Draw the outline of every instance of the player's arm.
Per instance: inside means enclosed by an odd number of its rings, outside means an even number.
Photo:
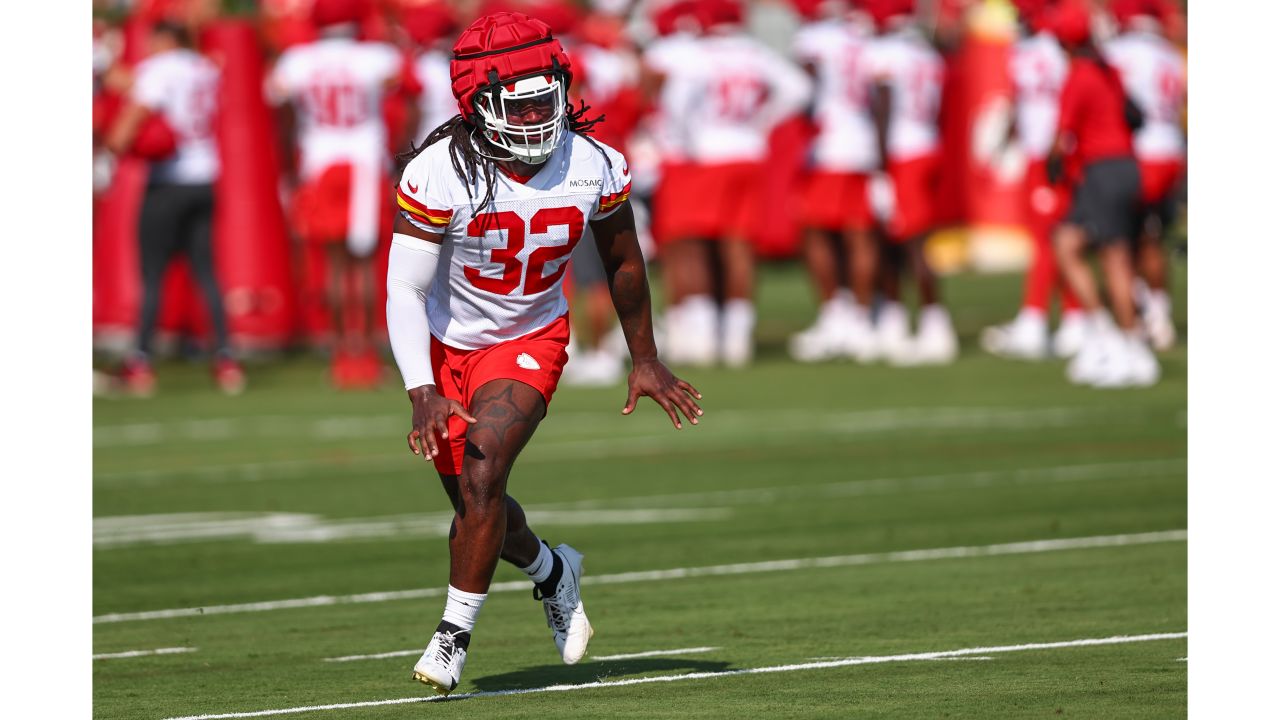
[[[106,136],[105,143],[108,150],[117,155],[123,155],[128,151],[137,137],[143,123],[151,112],[149,108],[135,101],[129,101],[119,113]]]
[[[394,358],[402,374],[412,409],[412,426],[407,438],[411,452],[430,460],[441,452],[436,437],[448,438],[448,417],[455,414],[471,424],[476,421],[459,402],[445,398],[438,393],[431,363],[431,338],[426,306],[428,292],[436,276],[443,234],[418,227],[402,212],[397,217],[389,256],[387,278],[387,327]]]
[[[637,239],[633,213],[629,201],[623,201],[615,212],[590,224],[607,275],[611,296],[631,355],[633,368],[628,378],[628,397],[622,413],[627,415],[632,413],[640,396],[648,395],[665,410],[676,429],[682,429],[681,412],[695,426],[703,412],[695,400],[703,396],[688,383],[676,377],[658,358],[652,325],[651,302],[644,260]]]

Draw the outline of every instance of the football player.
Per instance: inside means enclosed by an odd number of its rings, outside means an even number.
[[[149,357],[158,314],[165,270],[176,255],[187,254],[195,277],[203,293],[215,334],[214,377],[221,390],[232,395],[244,390],[245,374],[233,357],[229,345],[225,310],[214,270],[211,228],[215,202],[214,187],[220,168],[215,127],[220,75],[216,65],[193,48],[188,27],[172,21],[161,21],[151,30],[149,56],[137,66],[128,98],[109,131],[104,144],[115,154],[135,152],[153,159],[138,224],[143,294],[135,351],[126,359],[119,375],[127,391],[143,397],[152,393],[156,382]]]
[[[1120,72],[1127,93],[1143,112],[1143,124],[1134,135],[1134,149],[1138,160],[1142,185],[1143,225],[1138,247],[1139,290],[1143,324],[1153,346],[1158,350],[1169,350],[1177,342],[1167,287],[1167,265],[1161,240],[1176,211],[1178,186],[1185,174],[1186,140],[1182,125],[1182,115],[1186,94],[1186,62],[1182,54],[1163,36],[1163,21],[1170,10],[1161,0],[1114,0],[1110,8],[1123,32],[1103,47],[1104,55]]]
[[[914,23],[915,0],[867,0],[863,5],[876,23],[877,32],[866,53],[871,77],[870,102],[876,133],[876,170],[869,184],[870,201],[888,242],[880,246],[867,234],[855,250],[859,269],[854,279],[854,292],[858,302],[868,307],[873,299],[875,268],[881,268],[880,283],[886,299],[876,316],[876,353],[893,365],[944,364],[954,360],[959,346],[948,310],[942,305],[937,280],[924,254],[924,238],[934,225],[934,206],[937,189],[939,140],[938,119],[944,70],[943,60]],[[900,300],[899,277],[908,264],[919,288],[919,325],[916,337],[911,337],[907,312]]]
[[[811,171],[806,179],[801,211],[805,232],[803,246],[805,263],[817,291],[820,307],[816,324],[789,339],[790,356],[803,363],[847,356],[864,361],[871,359],[873,334],[869,308],[852,295],[853,277],[857,272],[874,273],[874,268],[858,264],[856,249],[874,241],[870,236],[874,223],[867,192],[868,177],[876,162],[875,132],[868,99],[870,84],[865,56],[869,39],[868,28],[849,14],[848,4],[839,0],[829,0],[803,8],[820,18],[801,27],[793,41],[793,54],[815,80],[813,112],[819,131],[811,150]]]
[[[589,224],[633,361],[623,415],[630,415],[643,394],[659,402],[676,428],[698,423],[700,394],[658,360],[653,335],[647,279],[628,200],[631,182],[627,160],[614,149],[590,139],[586,105],[570,107],[566,94],[574,75],[570,61],[546,24],[516,12],[482,16],[464,31],[452,50],[451,73],[459,114],[432,133],[405,167],[397,189],[398,215],[389,256],[387,318],[391,345],[412,405],[411,451],[433,461],[456,513],[449,539],[450,565],[448,595],[442,619],[412,674],[444,694],[457,687],[475,624],[500,557],[520,568],[533,582],[563,662],[571,664],[582,659],[592,632],[581,598],[582,554],[567,544],[552,548],[530,530],[521,507],[507,492],[510,469],[546,413],[565,364],[569,327],[562,284],[568,258]]]
[[[677,317],[682,327],[671,335],[673,351],[688,338],[703,345],[711,339],[715,357],[700,351],[685,357],[700,364],[714,358],[733,368],[749,364],[753,355],[755,260],[751,235],[766,202],[760,191],[770,132],[781,120],[800,111],[810,92],[810,79],[793,64],[743,31],[743,10],[738,0],[700,0],[698,6],[706,31],[682,71],[689,94],[676,122],[685,142],[690,163],[677,172],[664,174],[655,235],[661,238],[663,263],[671,268],[672,300],[681,307]],[[719,277],[723,302],[718,305],[712,291]]]
[[[377,383],[381,369],[372,340],[374,280],[372,259],[383,224],[391,219],[383,189],[390,185],[387,176],[390,159],[382,106],[384,93],[401,82],[405,63],[400,53],[388,44],[358,40],[360,22],[369,12],[368,0],[316,0],[311,13],[320,37],[313,42],[292,46],[281,55],[269,79],[269,97],[279,106],[286,173],[296,189],[290,213],[296,234],[305,242],[323,245],[327,249],[328,299],[336,340],[333,361],[333,380],[338,387],[366,387]],[[295,170],[293,126],[297,125],[298,154]]]
[[[1021,0],[1017,3],[1022,27],[1028,32],[1013,47],[1009,63],[1009,75],[1012,82],[1016,112],[1013,130],[1017,145],[1027,163],[1023,179],[1025,226],[1032,237],[1032,256],[1025,280],[1022,307],[1010,323],[984,329],[980,337],[982,347],[993,354],[1016,359],[1043,359],[1052,354],[1062,358],[1072,357],[1078,350],[1083,336],[1084,318],[1077,300],[1059,273],[1052,243],[1053,229],[1064,214],[1070,199],[1063,186],[1048,182],[1046,160],[1054,138],[1061,89],[1067,74],[1068,58],[1047,25],[1049,9],[1047,0]],[[1060,292],[1061,314],[1058,330],[1051,337],[1049,331],[1050,302],[1055,291]]]
[[[1139,173],[1133,151],[1132,128],[1139,122],[1128,105],[1119,73],[1106,62],[1092,38],[1090,10],[1085,0],[1063,0],[1054,11],[1053,30],[1072,59],[1061,96],[1057,131],[1049,159],[1051,180],[1056,175],[1066,153],[1071,152],[1074,186],[1069,214],[1055,232],[1054,241],[1063,275],[1076,293],[1087,316],[1085,338],[1079,353],[1068,364],[1067,375],[1070,382],[1098,387],[1148,386],[1159,380],[1159,366],[1137,322],[1134,300],[1135,276],[1132,251],[1138,232],[1138,209],[1141,191]],[[1086,255],[1089,250],[1097,252],[1114,317],[1107,314]]]

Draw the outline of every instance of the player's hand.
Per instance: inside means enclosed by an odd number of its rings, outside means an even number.
[[[440,396],[434,385],[424,385],[408,391],[412,407],[412,429],[407,437],[409,447],[415,455],[421,455],[427,460],[433,459],[441,453],[437,438],[449,439],[448,421],[449,415],[456,415],[468,423],[476,423],[475,419],[460,402]]]
[[[630,415],[634,410],[639,397],[648,395],[665,410],[677,430],[682,429],[681,412],[695,426],[703,411],[694,400],[703,398],[701,394],[688,383],[674,376],[664,364],[656,359],[635,364],[628,378],[628,397],[621,414]]]

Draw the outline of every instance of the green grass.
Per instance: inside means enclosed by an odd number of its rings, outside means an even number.
[[[705,393],[703,425],[675,433],[655,406],[621,418],[622,390],[559,389],[549,416],[512,474],[511,492],[542,520],[535,527],[549,542],[570,542],[587,554],[587,576],[647,570],[1172,530],[1186,528],[1185,348],[1162,357],[1165,378],[1150,390],[1103,392],[1069,386],[1059,363],[1019,364],[986,357],[974,348],[978,329],[1012,315],[1019,278],[960,276],[946,282],[966,352],[953,368],[904,370],[837,364],[802,367],[784,359],[785,336],[809,322],[813,303],[797,269],[777,266],[762,274],[759,364],[748,370],[682,373]],[[407,404],[401,391],[340,395],[327,389],[324,366],[302,358],[250,368],[252,389],[240,399],[216,396],[201,366],[172,363],[160,367],[161,392],[153,400],[96,399],[94,514],[101,518],[179,513],[276,513],[308,530],[349,530],[356,520],[380,529],[374,536],[315,542],[252,535],[97,545],[94,554],[95,615],[444,586],[448,551],[436,529],[448,508],[432,471],[403,448]],[[537,603],[524,592],[494,592],[481,615],[460,693],[772,666],[837,659],[1186,630],[1186,544],[1177,541],[1115,547],[818,568],[589,586],[583,592],[596,630],[592,656],[703,646],[719,649],[696,654],[560,665]],[[1166,718],[1186,715],[1186,640],[997,653],[988,660],[912,661],[310,713],[301,718],[597,718],[774,717],[797,718]],[[154,718],[426,696],[430,690],[408,679],[415,656],[330,664],[325,657],[421,648],[437,621],[443,600],[434,598],[94,624],[94,653],[190,645],[196,653],[94,661],[95,718]],[[617,522],[637,509],[657,515],[645,522]],[[519,572],[503,565],[495,581],[519,580]],[[385,532],[389,517],[411,528]]]

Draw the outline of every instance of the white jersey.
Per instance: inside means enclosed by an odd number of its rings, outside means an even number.
[[[421,142],[434,130],[458,114],[458,105],[452,91],[449,67],[450,59],[448,55],[437,50],[428,50],[417,57],[414,66],[415,74],[423,88],[418,100],[421,117],[421,122],[416,142]]]
[[[711,35],[699,41],[691,72],[693,98],[680,121],[688,140],[690,159],[703,164],[758,162],[766,157],[770,131],[784,118],[801,110],[811,91],[812,84],[807,75],[788,60],[758,41],[744,35]]]
[[[1185,157],[1185,138],[1180,121],[1186,94],[1186,65],[1184,57],[1167,40],[1155,33],[1133,30],[1114,39],[1103,48],[1106,59],[1120,72],[1126,92],[1144,113],[1144,123],[1134,136],[1134,152],[1140,159],[1159,160],[1175,160]]]
[[[458,177],[452,165],[447,137],[428,147],[407,165],[398,187],[397,202],[404,215],[419,228],[444,234],[439,267],[426,304],[431,335],[449,346],[469,350],[492,346],[539,330],[568,312],[562,281],[571,252],[583,235],[586,223],[609,216],[626,201],[632,184],[626,159],[613,148],[595,144],[574,132],[569,134],[533,177],[523,183],[498,172],[491,206],[474,207],[486,195],[482,180],[469,184]]]
[[[698,43],[696,37],[683,33],[677,33],[654,41],[644,49],[641,60],[643,65],[664,78],[652,119],[653,136],[660,155],[666,160],[685,160],[689,153],[689,141],[683,119],[688,113],[694,99]]]
[[[399,75],[403,64],[400,54],[390,45],[343,38],[327,38],[287,49],[278,61],[271,78],[272,99],[278,102],[293,100],[298,110],[301,159],[300,173],[305,180],[342,161],[355,164],[384,163],[386,158],[386,131],[382,114],[383,94],[390,81]]]
[[[219,171],[218,149],[214,131],[218,98],[219,70],[211,61],[190,49],[174,49],[151,56],[137,65],[131,98],[134,102],[162,115],[176,136],[176,152],[172,157],[152,164],[151,181],[178,184],[211,184],[217,179]]]
[[[864,30],[850,21],[832,19],[805,25],[796,34],[793,45],[793,54],[800,62],[811,63],[816,70],[815,115],[820,130],[813,147],[813,165],[821,170],[864,173],[870,171],[876,164],[875,131],[869,108],[870,77],[864,55],[868,40]]]
[[[1013,83],[1016,106],[1016,124],[1019,143],[1028,157],[1035,160],[1046,159],[1052,146],[1056,132],[1061,91],[1068,71],[1068,58],[1056,39],[1050,33],[1042,32],[1018,41],[1013,48],[1009,64],[1009,74]]]
[[[939,54],[916,29],[909,27],[871,39],[867,53],[869,69],[874,81],[886,83],[891,89],[892,96],[888,132],[888,151],[892,160],[906,160],[933,153],[939,145],[938,121],[944,66]]]

